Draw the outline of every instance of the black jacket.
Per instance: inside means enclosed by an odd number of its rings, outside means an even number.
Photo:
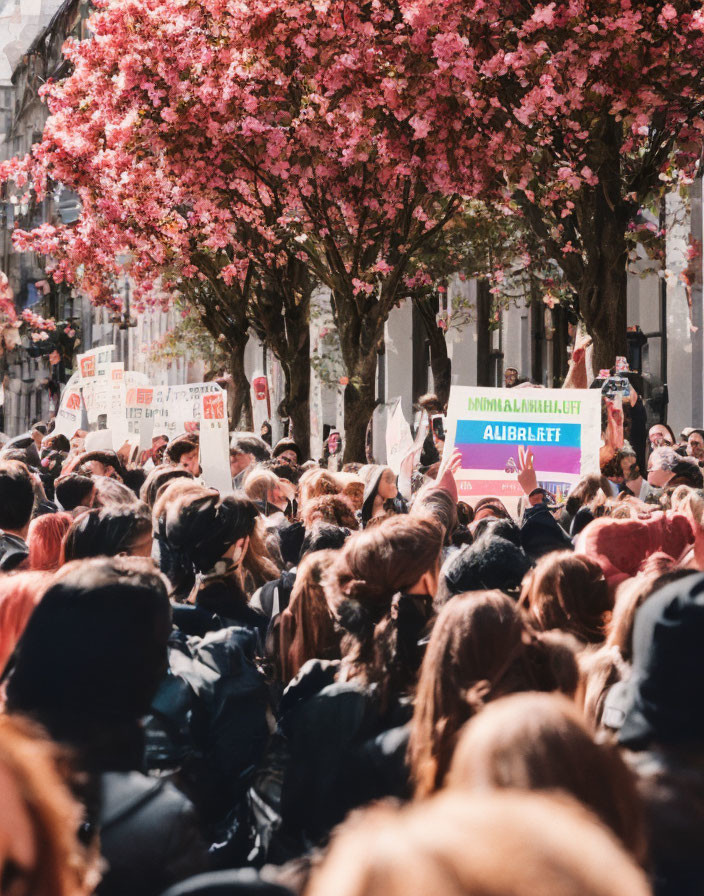
[[[373,800],[388,796],[404,798],[410,795],[405,758],[408,734],[405,728],[413,713],[410,701],[395,700],[385,709],[380,706],[376,688],[334,681],[340,664],[336,661],[310,660],[285,691],[280,707],[280,722],[266,762],[260,770],[250,794],[258,816],[260,838],[264,844],[264,860],[280,863],[325,840],[334,826],[341,822],[350,811]]]
[[[192,803],[175,788],[165,782],[134,772],[108,772],[101,775],[99,829],[102,855],[108,865],[97,893],[101,896],[156,896],[172,884],[209,869],[208,849],[200,836]]]

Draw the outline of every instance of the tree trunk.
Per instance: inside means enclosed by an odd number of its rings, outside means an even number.
[[[434,384],[434,390],[443,406],[448,404],[451,385],[451,360],[448,355],[445,333],[437,324],[434,304],[427,296],[416,300],[416,305],[419,311],[428,340],[430,348],[430,361]]]
[[[613,226],[605,227],[601,244],[595,249],[596,263],[579,296],[579,309],[593,342],[593,371],[595,375],[602,369],[614,367],[616,356],[627,356],[627,250],[623,229],[614,221]],[[606,235],[611,232],[611,239]]]
[[[310,353],[309,338],[306,338],[304,346],[291,358],[282,363],[286,382],[286,396],[281,404],[280,409],[281,416],[290,418],[292,426],[292,435],[306,460],[310,454]]]
[[[369,422],[376,406],[375,389],[375,379],[377,363],[376,347],[369,358],[364,359],[364,365],[358,373],[352,373],[344,393],[344,407],[345,427],[343,463],[357,462],[366,463],[366,435]]]
[[[246,431],[252,431],[253,425],[253,419],[251,399],[251,387],[245,371],[244,354],[249,335],[245,333],[244,338],[231,343],[230,368],[232,379],[232,398],[229,409],[230,425],[235,430],[242,429]]]

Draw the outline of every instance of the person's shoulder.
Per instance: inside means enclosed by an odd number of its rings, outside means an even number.
[[[174,786],[164,780],[150,777],[136,771],[129,772],[107,772],[102,774],[100,782],[101,802],[100,829],[104,834],[128,821],[149,827],[158,815],[158,821],[161,825],[171,817],[175,817],[192,810],[192,802]]]

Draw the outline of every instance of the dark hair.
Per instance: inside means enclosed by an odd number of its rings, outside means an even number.
[[[148,507],[153,508],[155,502],[160,488],[171,480],[178,478],[185,478],[194,479],[193,475],[187,470],[180,467],[169,465],[160,465],[151,470],[142,485],[140,490],[139,497]]]
[[[63,509],[67,511],[71,511],[82,506],[86,506],[94,487],[93,481],[90,477],[75,473],[71,473],[61,478],[56,482],[55,489],[55,495],[56,499]]]
[[[335,550],[340,549],[351,534],[349,529],[342,527],[325,523],[317,523],[310,529],[306,530],[300,552],[300,560],[307,555],[326,549]]]
[[[77,517],[65,535],[63,543],[63,562],[101,556],[115,556],[121,553],[128,553],[136,541],[151,531],[151,517],[146,506],[142,504],[115,506],[90,510]]]
[[[239,453],[251,454],[257,462],[262,462],[268,460],[271,456],[270,449],[264,441],[254,435],[241,435],[234,438],[231,444],[231,451]]]
[[[169,463],[176,464],[180,463],[181,457],[186,454],[188,454],[199,448],[199,436],[195,434],[186,434],[175,439],[165,448],[165,456]]]
[[[2,460],[0,464],[0,529],[19,531],[29,524],[31,517],[35,498],[32,478],[26,465],[18,461],[12,460]]]
[[[7,710],[26,714],[43,724],[54,739],[82,747],[120,725],[134,723],[147,712],[154,694],[167,668],[167,641],[170,630],[170,607],[164,581],[149,559],[117,558],[86,560],[66,567],[33,612],[17,650],[16,661],[7,686]]]
[[[532,690],[574,690],[577,680],[576,660],[572,656],[572,669],[566,660],[563,645],[560,657],[553,663],[553,645],[531,631],[514,601],[498,590],[457,595],[448,602],[436,620],[422,665],[416,696],[409,746],[409,759],[417,795],[425,796],[441,786],[449,766],[459,730],[486,702],[510,693]]]
[[[530,561],[523,551],[513,543],[501,537],[489,537],[485,536],[464,547],[449,557],[442,567],[437,597],[437,603],[445,603],[452,595],[485,589],[499,589],[503,591],[515,591],[520,588],[523,578],[530,567]]]
[[[485,517],[478,522],[474,530],[474,542],[479,541],[480,538],[486,539],[501,538],[512,543],[517,547],[521,548],[520,527],[511,519],[500,519],[489,517]]]
[[[200,491],[187,491],[167,507],[163,523],[163,534],[170,546],[182,552],[199,572],[208,572],[232,544],[253,533],[258,516],[257,508],[247,496],[241,493],[228,495],[222,499],[216,490],[204,489]]]
[[[685,485],[695,489],[701,489],[704,485],[704,478],[701,468],[695,463],[683,459],[672,468],[673,478],[668,482],[668,486]]]
[[[68,453],[70,450],[70,441],[65,435],[61,433],[49,435],[46,439],[45,438],[43,447],[46,449]]]

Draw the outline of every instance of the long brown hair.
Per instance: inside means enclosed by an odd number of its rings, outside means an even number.
[[[578,678],[576,660],[566,663],[563,656],[553,664],[553,647],[527,627],[517,606],[508,596],[498,591],[464,593],[452,598],[445,606],[436,620],[421,669],[415,703],[408,754],[416,795],[422,798],[440,787],[447,772],[459,729],[488,701],[510,693],[527,690],[563,690],[574,692]]]
[[[501,698],[465,725],[460,734],[447,778],[447,787],[465,789],[510,788],[566,792],[594,811],[596,815],[616,833],[626,847],[640,861],[645,860],[646,850],[643,811],[632,774],[613,745],[596,743],[590,730],[573,702],[558,694],[524,693]]]
[[[340,636],[328,607],[322,585],[322,577],[335,558],[336,551],[324,550],[307,555],[301,562],[297,570],[296,579],[288,607],[278,617],[277,650],[282,683],[286,683],[293,679],[305,662],[311,659],[335,659],[340,657]]]
[[[569,633],[586,643],[602,643],[613,606],[613,599],[600,566],[589,558],[566,551],[549,553],[539,561],[534,569],[525,577],[519,602],[527,611],[532,623],[540,630],[558,629]]]

